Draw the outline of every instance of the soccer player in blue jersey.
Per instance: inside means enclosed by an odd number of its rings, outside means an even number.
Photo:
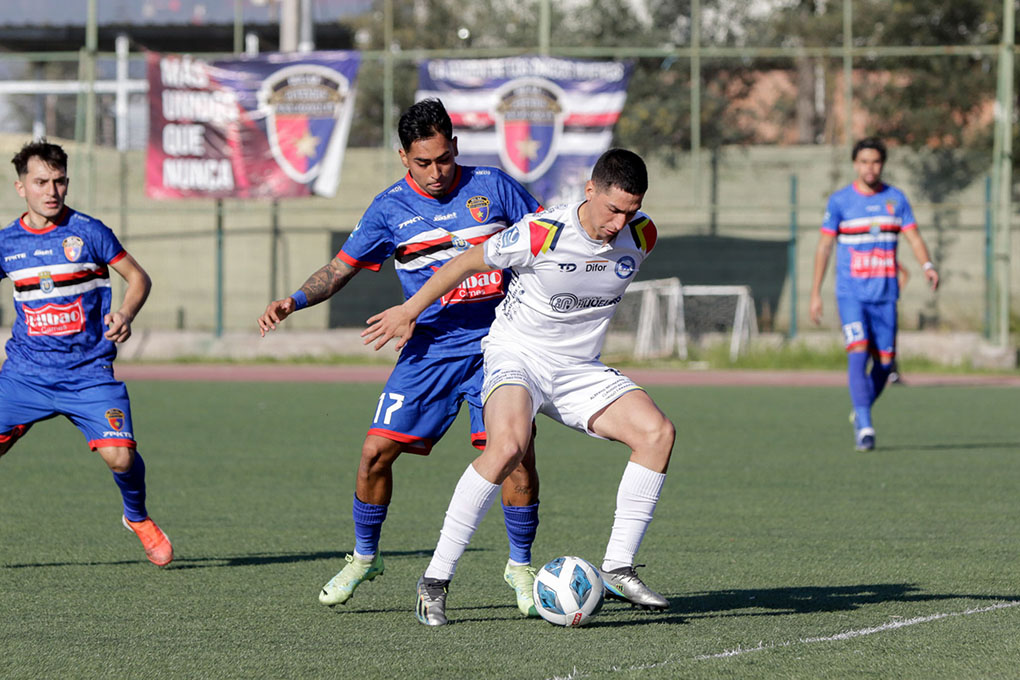
[[[148,275],[102,222],[65,206],[68,185],[66,152],[57,145],[38,140],[25,145],[12,159],[17,173],[16,191],[26,201],[27,211],[0,231],[0,278],[11,278],[17,315],[6,348],[7,359],[0,370],[0,457],[35,423],[62,414],[74,423],[110,468],[123,498],[122,524],[138,536],[150,561],[162,567],[174,558],[171,543],[150,517],[146,508],[145,463],[137,450],[127,388],[114,378],[112,364],[117,352],[115,343],[127,340],[131,334],[131,323],[143,305],[152,286]],[[127,281],[122,304],[115,311],[111,304],[110,268]]]
[[[362,268],[376,272],[391,255],[406,298],[414,294],[443,263],[542,207],[521,185],[497,168],[460,166],[456,163],[457,143],[449,116],[439,99],[426,99],[411,106],[399,119],[400,158],[408,174],[375,197],[337,256],[314,274],[293,295],[270,303],[258,321],[262,335],[297,310],[326,300],[343,288]],[[345,567],[320,590],[319,601],[330,606],[347,602],[359,584],[382,574],[384,566],[378,543],[393,491],[392,465],[403,451],[426,456],[452,423],[463,401],[468,401],[472,444],[481,450],[486,446],[480,396],[483,363],[480,343],[493,320],[495,307],[505,295],[502,271],[471,278],[430,307],[419,317],[414,338],[403,350],[379,398],[374,418],[363,444],[353,504],[356,546]],[[537,616],[532,595],[531,547],[538,526],[538,481],[533,448],[503,485],[502,499],[510,552],[503,579],[515,590],[518,608],[524,615]]]
[[[900,233],[906,238],[932,290],[937,289],[939,277],[918,228],[909,202],[900,190],[882,182],[881,176],[887,155],[886,147],[879,139],[867,138],[856,143],[851,152],[856,181],[836,192],[829,199],[816,252],[809,314],[815,323],[820,323],[822,315],[821,285],[834,244],[836,249],[836,296],[848,357],[848,384],[853,410],[854,440],[857,451],[871,451],[876,446],[871,409],[887,382],[893,366],[897,325],[896,305],[899,296],[897,246]],[[872,360],[871,371],[866,370],[869,354]]]

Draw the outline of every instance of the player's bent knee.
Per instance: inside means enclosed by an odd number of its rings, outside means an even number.
[[[126,447],[98,447],[96,450],[107,464],[111,471],[118,474],[128,472],[133,465],[135,449]]]

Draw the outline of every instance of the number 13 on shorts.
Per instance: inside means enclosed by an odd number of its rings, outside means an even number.
[[[383,392],[379,398],[378,403],[373,422],[375,424],[390,425],[393,414],[403,406],[404,400],[404,395],[400,394]],[[379,419],[382,415],[382,420]]]

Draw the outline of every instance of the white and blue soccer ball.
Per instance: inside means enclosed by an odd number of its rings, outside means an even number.
[[[599,570],[593,565],[580,557],[570,556],[556,557],[538,570],[534,583],[533,594],[536,608],[541,617],[552,624],[568,627],[575,627],[583,625],[602,608],[604,597],[604,587]]]

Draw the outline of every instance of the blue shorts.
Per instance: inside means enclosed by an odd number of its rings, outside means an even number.
[[[0,443],[13,442],[22,436],[34,423],[61,415],[65,416],[83,433],[91,449],[110,446],[136,448],[129,399],[125,385],[112,377],[92,376],[53,379],[49,376],[28,375],[9,371],[0,372]]]
[[[373,421],[368,433],[403,443],[403,451],[426,455],[445,433],[457,416],[461,403],[466,400],[469,408],[472,446],[483,450],[486,442],[480,395],[483,372],[483,358],[481,354],[463,357],[424,358],[418,355],[404,354],[397,362],[379,398]]]
[[[889,363],[895,355],[895,343],[897,328],[897,301],[863,302],[852,298],[842,297],[837,300],[847,352],[863,348],[879,356],[881,363]]]

